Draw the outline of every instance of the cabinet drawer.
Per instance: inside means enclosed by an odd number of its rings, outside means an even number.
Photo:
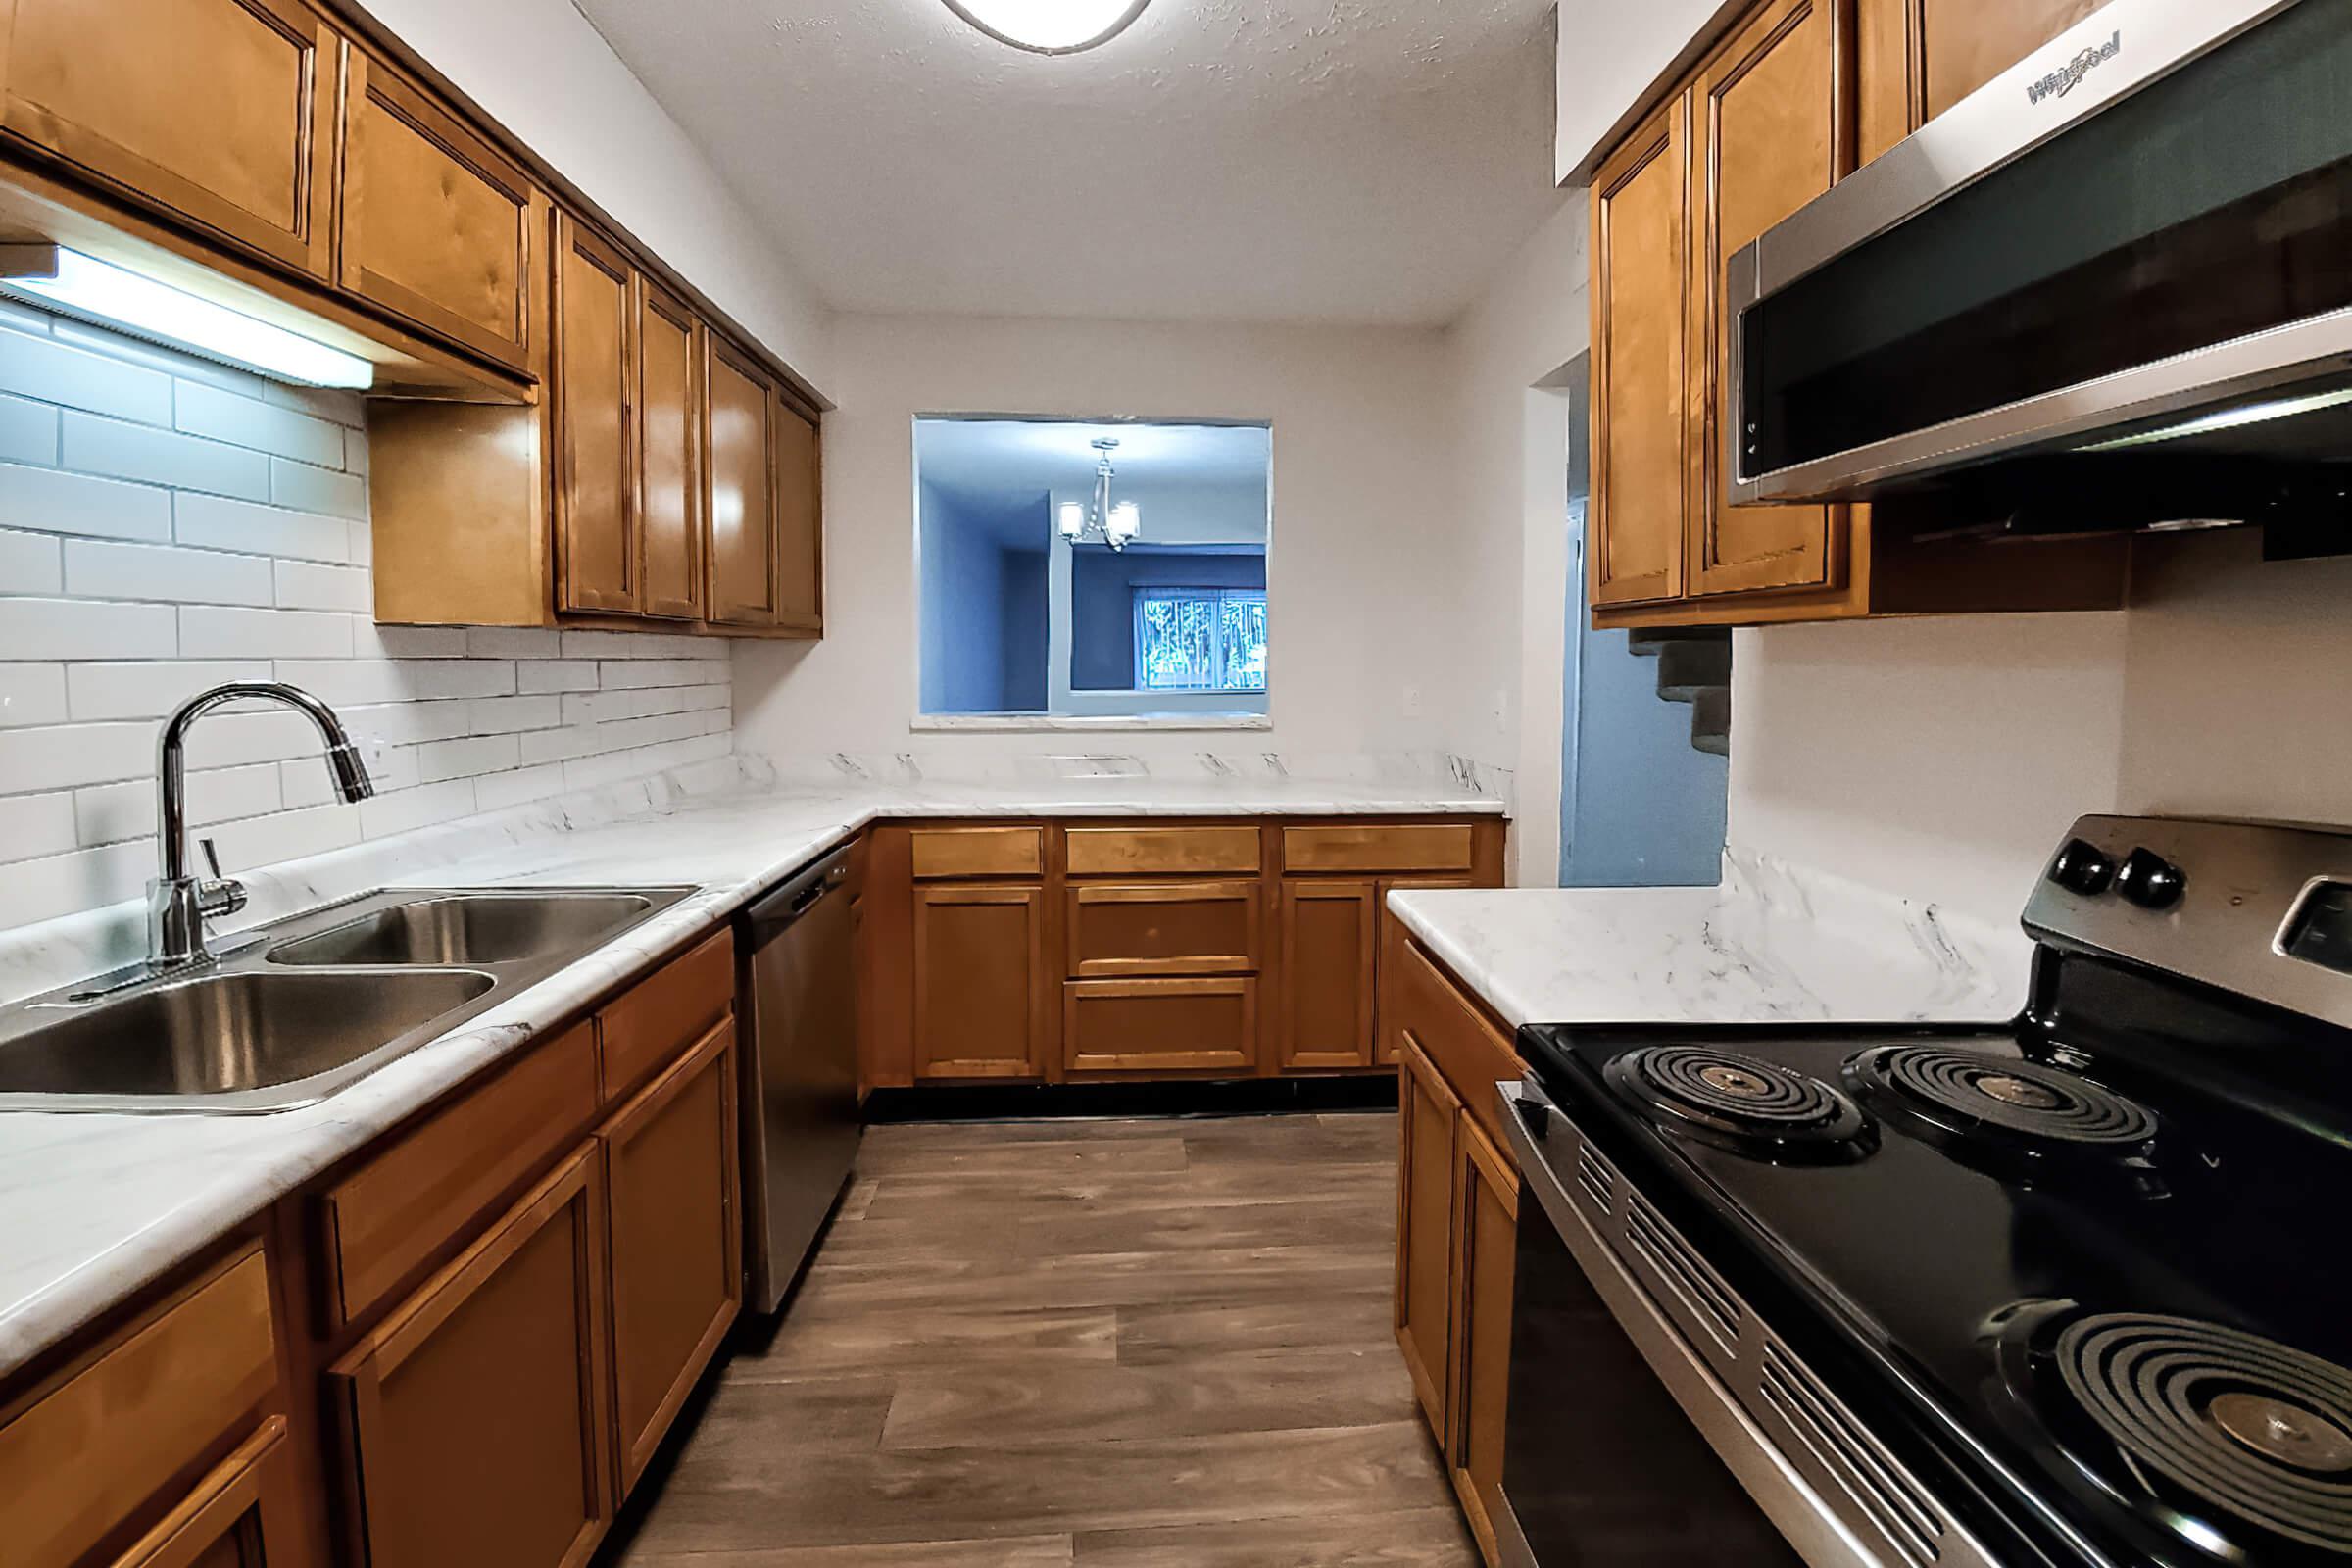
[[[159,1523],[114,1562],[111,1568],[265,1568],[292,1560],[296,1481],[285,1417],[273,1415],[197,1485]]]
[[[1072,827],[1065,832],[1066,866],[1069,876],[1145,875],[1256,874],[1260,865],[1260,833],[1255,825],[1125,828]]]
[[[1226,979],[1072,980],[1064,986],[1064,1062],[1072,1073],[1250,1072],[1256,1063],[1255,978]]]
[[[1260,961],[1260,887],[1254,880],[1226,882],[1082,886],[1067,890],[1067,934],[1070,976],[1211,974],[1255,971]]]
[[[1043,874],[1043,829],[1036,826],[1010,827],[920,828],[911,830],[912,876],[918,880],[990,877],[1034,878]]]
[[[521,1060],[443,1109],[331,1187],[321,1199],[330,1319],[339,1326],[365,1314],[505,1193],[576,1141],[598,1105],[594,1029],[585,1021],[530,1051]]]
[[[732,1007],[735,975],[732,932],[721,930],[608,1005],[597,1020],[601,1051],[601,1090],[607,1104],[632,1089],[708,1033]]]
[[[1284,866],[1287,871],[1347,873],[1402,872],[1469,872],[1473,865],[1473,826],[1467,822],[1407,825],[1292,827],[1284,829]]]
[[[1513,1041],[1415,942],[1405,942],[1395,991],[1397,1017],[1381,1026],[1404,1030],[1459,1097],[1466,1111],[1494,1143],[1504,1142],[1494,1084],[1520,1077],[1521,1068]]]
[[[66,1568],[151,1501],[158,1490],[238,1428],[276,1386],[276,1348],[267,1261],[258,1244],[220,1267],[102,1348],[71,1375],[0,1425],[0,1518],[5,1520],[10,1568]]]

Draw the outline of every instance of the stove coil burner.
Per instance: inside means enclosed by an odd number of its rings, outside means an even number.
[[[1737,1053],[1693,1045],[1664,1045],[1635,1051],[1610,1061],[1604,1073],[1619,1093],[1649,1112],[1661,1113],[1679,1128],[1715,1134],[1714,1141],[1747,1153],[1764,1147],[1791,1152],[1804,1148],[1836,1157],[1853,1157],[1869,1151],[1869,1118],[1841,1092],[1819,1080],[1768,1061]]]
[[[2198,1497],[2280,1536],[2333,1553],[2352,1555],[2352,1371],[2265,1339],[2217,1325],[2157,1314],[2098,1314],[2075,1320],[2058,1335],[2053,1353],[2066,1387],[2092,1421],[2130,1456]]]
[[[1932,1046],[1884,1046],[1860,1054],[1844,1069],[1849,1084],[1862,1089],[1882,1089],[1942,1126],[1957,1132],[2008,1134],[2034,1145],[2073,1145],[2119,1153],[2134,1152],[2155,1138],[2158,1128],[2154,1114],[2131,1101],[2069,1073],[1986,1053]]]

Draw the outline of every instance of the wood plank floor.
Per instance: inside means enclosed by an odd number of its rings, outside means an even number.
[[[684,1431],[666,1475],[647,1477],[653,1501],[617,1532],[601,1560],[614,1568],[1473,1568],[1477,1561],[1391,1335],[1396,1132],[1393,1114],[889,1126],[868,1133],[857,1181],[780,1329],[768,1345],[740,1347]]]

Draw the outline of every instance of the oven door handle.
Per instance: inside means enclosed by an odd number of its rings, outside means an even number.
[[[1496,1084],[1504,1126],[1526,1185],[1626,1336],[1711,1447],[1810,1568],[1883,1568],[1880,1560],[1850,1532],[1683,1338],[1573,1200],[1554,1156],[1572,1154],[1584,1135],[1532,1079]],[[1625,1189],[1622,1182],[1609,1209],[1613,1219],[1621,1219]]]

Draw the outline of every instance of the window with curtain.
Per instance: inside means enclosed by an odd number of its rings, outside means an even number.
[[[1135,591],[1136,690],[1217,692],[1263,692],[1266,682],[1267,629],[1265,589],[1151,587]]]

